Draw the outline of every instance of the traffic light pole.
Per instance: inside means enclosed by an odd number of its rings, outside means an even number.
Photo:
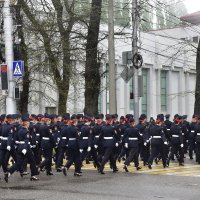
[[[5,53],[5,57],[8,68],[8,95],[6,99],[6,114],[15,114],[16,112],[16,102],[14,98],[15,81],[14,80],[13,75],[12,62],[14,57],[13,52],[13,20],[12,15],[10,11],[10,4],[11,4],[10,0],[5,0],[4,3],[3,11],[4,27]]]
[[[138,38],[138,31],[139,17],[138,0],[132,0],[132,30],[133,28],[132,37],[132,56],[134,56],[137,52],[138,54],[138,48],[137,44]],[[134,62],[133,65],[133,73],[134,71],[133,80],[133,85],[134,109],[134,116],[136,124],[138,122],[139,114],[139,101],[138,84],[138,70],[135,66],[134,68]]]

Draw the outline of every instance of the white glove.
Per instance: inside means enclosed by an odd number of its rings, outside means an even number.
[[[117,147],[120,145],[117,143],[114,145]]]
[[[164,144],[167,145],[168,145],[167,141],[165,141]]]
[[[31,145],[31,148],[36,148],[36,145]]]
[[[80,153],[84,152],[83,151],[83,149],[79,149]]]
[[[128,143],[125,143],[125,148],[128,148]]]
[[[26,149],[23,149],[22,152],[24,155],[28,152],[27,151]]]
[[[184,145],[183,144],[179,145],[181,146],[182,149]]]
[[[89,153],[91,151],[91,147],[89,146],[87,150]]]
[[[7,146],[7,150],[10,151],[11,150],[11,146]]]
[[[147,146],[147,144],[148,143],[144,142],[144,146]]]
[[[94,145],[94,148],[97,149],[98,147],[98,145]]]

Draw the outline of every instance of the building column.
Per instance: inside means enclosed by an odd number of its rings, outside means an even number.
[[[167,112],[168,114],[172,114],[173,113],[172,110],[172,97],[173,91],[172,87],[173,89],[173,83],[172,85],[173,80],[172,73],[174,73],[170,70],[168,71],[167,84]]]
[[[152,67],[151,66],[149,71],[148,75],[149,73],[149,78],[146,80],[149,80],[148,87],[147,93],[148,99],[149,100],[148,103],[148,109],[149,117],[156,117],[157,113],[156,105],[157,107],[156,100],[156,70]]]
[[[161,81],[160,73],[161,75],[160,70],[159,68],[156,72],[156,114],[162,113],[161,112],[161,88],[160,81],[161,83],[160,79]]]
[[[178,96],[178,113],[181,115],[185,114],[185,95],[186,97],[185,90],[185,76],[184,71],[182,68],[179,73],[179,77],[178,88],[179,93]]]

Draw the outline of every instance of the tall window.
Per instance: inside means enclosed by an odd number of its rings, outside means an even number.
[[[146,69],[142,69],[143,84],[143,90],[142,105],[142,111],[141,109],[142,113],[147,114],[147,78],[148,70]]]
[[[161,84],[160,82],[161,88],[161,110],[162,112],[166,112],[167,110],[167,71],[162,70],[161,73]]]

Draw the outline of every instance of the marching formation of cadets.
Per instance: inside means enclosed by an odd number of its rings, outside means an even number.
[[[46,170],[46,175],[53,175],[52,170],[52,161],[54,160],[57,172],[61,172],[66,176],[70,167],[74,164],[74,176],[81,176],[81,168],[85,159],[87,164],[89,162],[93,162],[94,166],[100,174],[104,174],[104,166],[109,161],[111,170],[116,173],[118,170],[116,162],[124,162],[124,169],[127,173],[132,161],[138,171],[142,168],[139,164],[139,159],[143,160],[143,165],[151,169],[154,161],[162,160],[164,168],[169,166],[171,160],[177,159],[180,166],[184,166],[184,154],[189,151],[189,157],[193,160],[193,154],[196,153],[196,162],[200,163],[200,116],[193,116],[191,124],[187,120],[187,115],[181,116],[177,114],[174,117],[173,122],[169,121],[170,115],[159,114],[155,121],[152,117],[148,123],[144,113],[139,118],[139,123],[136,124],[132,114],[128,114],[120,117],[118,122],[118,114],[106,115],[100,114],[97,116],[79,114],[75,115],[66,114],[62,116],[44,114],[34,115],[27,114],[23,116],[17,114],[13,115],[0,115],[0,161],[4,174],[4,179],[7,183],[9,179],[14,172],[18,172],[22,177],[28,174],[27,169],[28,164],[30,164],[31,181],[37,181],[39,173]],[[66,162],[62,161],[66,158]]]

